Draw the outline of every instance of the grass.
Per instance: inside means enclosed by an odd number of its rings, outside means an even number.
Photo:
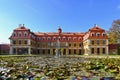
[[[105,54],[103,55],[63,55],[63,57],[77,57],[75,58],[80,57],[93,58],[108,58],[106,57],[111,58],[120,58],[120,55],[109,55]],[[30,55],[0,55],[0,57],[42,57],[51,56],[55,56],[53,55],[40,55],[42,54],[38,55],[34,55],[32,54]]]

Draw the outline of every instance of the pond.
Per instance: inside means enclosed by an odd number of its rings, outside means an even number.
[[[95,57],[77,56],[78,57],[72,56],[64,56],[57,58],[56,58],[53,56],[11,56],[9,57],[0,57],[0,77],[5,77],[3,78],[8,79],[10,78],[14,80],[16,79],[20,79],[21,78],[27,80],[25,79],[37,80],[41,79],[42,80],[76,80],[74,79],[81,80],[120,80],[120,58],[102,57],[97,58]]]

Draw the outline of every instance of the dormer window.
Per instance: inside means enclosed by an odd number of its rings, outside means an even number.
[[[42,37],[42,40],[45,40],[45,37]]]
[[[83,38],[79,37],[78,40],[81,41],[82,39]]]
[[[74,37],[73,40],[76,41],[76,37]]]
[[[22,32],[19,32],[18,35],[20,38],[22,36]]]
[[[38,42],[41,38],[39,37],[37,37]]]
[[[26,36],[28,35],[26,31],[24,34],[24,37],[28,37]]]
[[[102,33],[103,38],[105,36],[107,35],[104,33]]]
[[[66,37],[63,37],[64,42],[66,39]]]
[[[51,40],[50,36],[49,38],[48,36],[48,41]]]
[[[69,42],[71,39],[71,37],[68,37]]]
[[[37,39],[38,40],[39,40],[38,36]]]
[[[94,37],[94,33],[91,33],[91,36]]]
[[[13,34],[14,38],[16,36],[16,32],[14,32]]]
[[[100,33],[97,33],[96,36],[99,37],[100,35]]]
[[[58,40],[61,40],[60,36],[59,38],[58,36]]]
[[[54,37],[53,39],[55,42],[56,38],[56,37]]]

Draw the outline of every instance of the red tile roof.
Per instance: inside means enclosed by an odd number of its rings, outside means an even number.
[[[42,35],[40,36],[45,35],[60,35],[56,32],[39,32],[35,33],[35,35],[39,35],[37,36]],[[61,35],[79,35],[84,36],[86,34],[84,33],[77,33],[79,32],[76,33],[72,32],[74,33],[70,32],[62,32]]]
[[[95,24],[93,28],[89,29],[90,30],[103,30],[103,31],[105,30],[99,27]]]
[[[8,44],[0,44],[0,49],[3,50],[9,50],[10,49],[10,45]]]
[[[29,30],[31,29],[26,29],[28,28],[24,27],[24,23],[23,25],[19,24],[19,27],[14,30]]]

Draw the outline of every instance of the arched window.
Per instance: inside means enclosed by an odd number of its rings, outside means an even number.
[[[22,32],[19,32],[18,35],[20,38],[22,36]]]
[[[45,40],[45,37],[42,37],[42,40]]]
[[[75,36],[73,39],[75,42],[77,40]]]
[[[39,37],[37,37],[38,42],[41,38]]]
[[[58,40],[61,40],[61,37],[58,37]]]
[[[100,35],[99,31],[97,34],[96,32],[96,36],[99,37]]]
[[[66,39],[65,35],[63,38],[64,42]]]
[[[14,32],[13,35],[14,37],[17,36],[16,32]]]
[[[78,40],[81,41],[82,39],[83,38],[79,37]]]
[[[93,33],[92,31],[91,36],[94,37],[94,32]]]
[[[51,40],[51,37],[48,37],[47,39],[48,41]]]
[[[28,35],[28,33],[26,32],[24,32],[24,37],[27,37]]]
[[[56,39],[56,37],[53,37],[54,42]]]
[[[105,32],[103,32],[102,35],[103,37],[106,36]]]
[[[71,39],[71,37],[68,37],[69,42]]]

